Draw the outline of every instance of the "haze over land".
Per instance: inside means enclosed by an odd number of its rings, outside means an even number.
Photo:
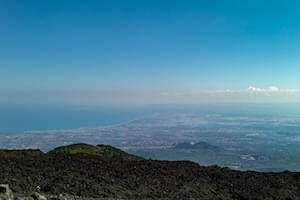
[[[41,125],[47,124],[52,130],[44,130],[9,132],[1,132],[0,137],[0,147],[9,149],[37,148],[47,151],[57,146],[76,143],[101,144],[110,144],[122,149],[147,158],[166,160],[191,160],[203,165],[218,165],[240,170],[275,171],[291,170],[300,171],[300,151],[299,126],[300,122],[299,105],[250,105],[225,105],[221,106],[211,105],[201,106],[164,105],[160,106],[149,106],[119,110],[124,116],[125,122],[114,124],[114,120],[120,120],[117,110],[101,109],[72,110],[72,119],[63,117],[57,118],[67,124],[76,120],[87,127],[77,128],[59,128],[53,130],[57,123],[55,116],[40,112],[38,119],[33,116],[32,120],[28,119],[28,123],[37,128],[34,123],[38,120]],[[112,124],[104,126],[100,124],[104,116],[111,116],[106,120]],[[62,116],[70,116],[64,112],[58,107]],[[98,119],[100,127],[89,123],[96,123]],[[13,118],[10,124],[14,123]],[[125,115],[130,110],[131,112]]]

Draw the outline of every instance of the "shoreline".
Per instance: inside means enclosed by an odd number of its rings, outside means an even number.
[[[150,116],[145,116],[143,117],[137,117],[130,120],[125,121],[118,123],[109,125],[85,126],[84,126],[76,128],[69,128],[53,129],[35,130],[22,131],[18,133],[19,132],[10,132],[12,133],[6,132],[1,132],[0,130],[0,136],[9,136],[16,135],[31,134],[44,133],[46,132],[51,134],[52,133],[56,132],[58,133],[72,131],[79,131],[83,129],[87,130],[88,129],[92,130],[93,129],[101,129],[114,128],[127,125],[134,122],[148,118]]]

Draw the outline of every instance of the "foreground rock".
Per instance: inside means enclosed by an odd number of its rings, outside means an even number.
[[[0,200],[13,200],[14,198],[13,194],[11,190],[12,189],[10,189],[8,184],[0,184]]]
[[[52,196],[57,197],[61,194],[65,194],[69,197],[79,198],[116,199],[217,199],[222,200],[237,199],[261,199],[284,200],[290,199],[295,200],[300,200],[300,173],[287,172],[275,173],[241,172],[215,166],[209,167],[202,167],[197,164],[186,161],[177,161],[173,162],[165,161],[143,160],[130,160],[119,157],[106,157],[95,155],[58,153],[60,154],[42,154],[38,156],[0,157],[0,183],[8,183],[12,189],[17,194],[28,194],[36,191],[38,185],[40,192],[48,197]]]

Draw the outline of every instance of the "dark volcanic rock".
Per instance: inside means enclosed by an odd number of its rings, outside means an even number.
[[[75,154],[42,154],[38,156],[23,156],[9,157],[5,156],[0,158],[0,183],[8,183],[15,193],[28,193],[36,190],[37,186],[41,187],[41,192],[48,194],[59,194],[64,193],[77,196],[101,198],[109,197],[127,199],[241,199],[285,199],[291,199],[295,200],[300,199],[300,174],[291,172],[273,173],[241,172],[215,166],[209,167],[202,167],[192,162],[182,161],[173,161],[175,162],[147,160],[134,161],[111,157],[111,158],[100,157],[95,155]]]
[[[34,156],[39,156],[43,154],[43,152],[38,149],[19,150],[12,150],[0,149],[0,158],[7,157],[21,157],[25,156],[23,157]]]

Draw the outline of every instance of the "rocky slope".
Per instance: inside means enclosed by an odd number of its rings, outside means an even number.
[[[101,156],[93,154],[80,153],[78,154],[60,153],[38,154],[29,152],[21,154],[12,154],[16,156],[7,156],[0,152],[0,183],[9,184],[14,193],[21,194],[27,194],[37,190],[46,195],[54,195],[65,194],[79,198],[118,199],[222,199],[260,199],[285,200],[290,199],[295,200],[300,199],[300,173],[285,172],[277,173],[241,172],[215,166],[207,167],[202,167],[197,164],[187,161],[177,161],[133,160],[118,156]]]

